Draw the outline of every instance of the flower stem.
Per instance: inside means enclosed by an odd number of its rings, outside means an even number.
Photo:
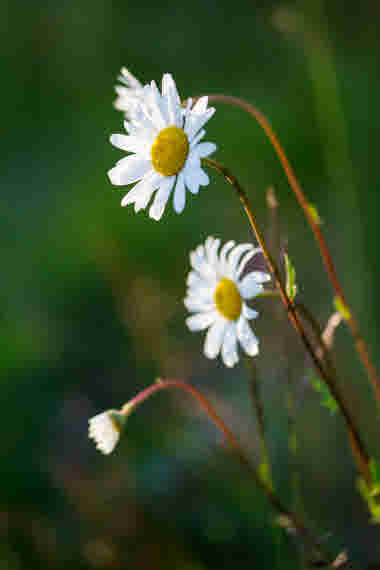
[[[260,470],[259,475],[274,489],[274,484],[270,457],[269,448],[266,440],[264,412],[260,391],[256,368],[253,359],[246,357],[246,361],[249,372],[250,388],[252,399],[256,414],[256,418],[258,429],[258,433],[260,444]]]
[[[347,302],[344,293],[343,288],[337,276],[335,266],[328,248],[324,237],[301,187],[296,178],[286,154],[268,120],[258,109],[249,103],[237,97],[230,96],[219,94],[208,95],[209,101],[230,104],[241,108],[247,112],[255,119],[265,132],[273,147],[282,165],[290,186],[303,210],[316,239],[323,261],[331,282],[336,294],[348,311],[349,317],[346,322],[354,340],[354,344],[371,383],[377,405],[380,412],[380,381],[375,367],[370,358],[368,349],[366,344],[360,333],[359,327],[350,307]]]
[[[318,373],[328,386],[339,407],[347,425],[351,446],[359,471],[366,481],[370,482],[371,478],[368,466],[369,458],[357,429],[349,411],[336,385],[327,373],[321,361],[317,356],[307,336],[303,325],[298,316],[296,308],[293,302],[289,299],[284,286],[280,272],[268,250],[263,236],[259,228],[255,218],[254,213],[245,192],[237,180],[227,168],[212,159],[202,158],[204,164],[215,169],[221,173],[225,178],[235,189],[242,204],[249,221],[251,227],[261,248],[269,270],[280,293],[282,301],[286,308],[289,318],[301,339],[307,351],[311,357],[315,367]]]
[[[155,393],[161,390],[172,389],[181,389],[187,392],[196,399],[202,408],[231,445],[243,465],[247,467],[254,479],[257,486],[263,491],[272,507],[278,513],[281,520],[281,526],[301,539],[307,544],[313,554],[318,554],[318,567],[330,567],[332,558],[328,555],[322,552],[318,541],[312,537],[310,532],[298,518],[295,514],[285,507],[275,493],[271,485],[270,485],[260,477],[256,469],[249,460],[232,432],[216,412],[213,407],[208,401],[200,392],[190,385],[180,380],[158,380],[157,382],[141,392],[126,403],[120,411],[121,414],[128,413],[146,400]]]

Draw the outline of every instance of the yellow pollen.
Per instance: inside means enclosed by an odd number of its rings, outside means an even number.
[[[183,130],[174,126],[170,126],[160,131],[152,146],[151,151],[152,165],[156,171],[165,176],[172,176],[178,174],[184,166],[189,152],[189,142],[187,137]]]
[[[214,298],[217,309],[224,317],[232,321],[236,321],[239,317],[241,313],[242,303],[242,299],[237,287],[233,281],[227,278],[223,278],[219,282],[214,294]]]

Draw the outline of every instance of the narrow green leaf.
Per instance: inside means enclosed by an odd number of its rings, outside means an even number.
[[[323,225],[321,224],[323,223],[319,215],[317,208],[313,204],[309,203],[308,206],[309,212],[315,223],[319,225]]]
[[[293,455],[296,455],[297,453],[298,444],[296,432],[294,430],[293,432],[289,438],[289,448]]]
[[[380,524],[380,505],[378,501],[378,497],[380,490],[379,484],[373,484],[370,486],[360,477],[357,482],[357,486],[360,494],[362,498],[367,505],[369,511],[371,515],[371,522],[375,524]],[[372,472],[371,462],[375,460],[371,460],[370,465],[371,474]]]
[[[312,380],[312,384],[316,392],[318,392],[321,396],[321,405],[329,409],[331,414],[335,414],[339,408],[335,399],[331,394],[329,389],[327,385],[319,379],[314,377]]]
[[[371,458],[369,462],[369,467],[372,479],[372,495],[377,494],[379,493],[380,487],[380,464],[373,458]]]
[[[286,292],[291,301],[296,296],[297,290],[297,286],[295,281],[296,279],[296,274],[295,269],[291,262],[287,253],[285,253],[284,256],[286,276]]]
[[[347,321],[351,319],[351,314],[347,307],[339,296],[335,296],[334,299],[334,306],[336,310],[340,313],[343,318],[343,319]]]
[[[261,462],[258,469],[261,480],[269,487],[273,490],[273,486],[271,478],[270,469],[269,464],[265,461],[266,462]]]

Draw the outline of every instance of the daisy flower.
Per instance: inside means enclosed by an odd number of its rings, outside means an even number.
[[[112,452],[119,440],[121,428],[120,423],[117,418],[119,414],[114,410],[109,410],[92,417],[89,421],[89,437],[95,441],[97,449],[98,449],[105,454],[109,454]]]
[[[187,293],[184,303],[187,309],[194,314],[186,319],[186,324],[191,331],[203,330],[208,328],[204,346],[204,354],[210,359],[216,358],[220,352],[226,366],[233,367],[239,360],[237,349],[238,340],[248,355],[255,356],[258,352],[258,340],[253,333],[248,323],[249,320],[257,317],[258,313],[247,305],[246,301],[255,297],[263,291],[263,284],[271,279],[267,273],[260,271],[253,271],[241,277],[248,261],[261,250],[248,243],[236,245],[234,241],[229,241],[223,246],[218,254],[220,240],[209,236],[204,245],[200,245],[189,255],[192,268],[187,278]]]
[[[114,103],[115,108],[125,113],[126,118],[133,119],[139,104],[140,99],[144,97],[144,87],[137,78],[136,78],[123,66],[117,79],[123,84],[115,86],[115,90],[118,96]]]
[[[128,135],[114,133],[110,138],[111,143],[118,148],[132,154],[121,159],[108,173],[111,183],[122,186],[137,183],[126,195],[121,202],[122,207],[134,202],[136,212],[146,207],[155,193],[149,212],[150,217],[156,220],[161,218],[172,191],[174,210],[180,214],[186,205],[186,186],[192,194],[197,194],[200,187],[209,185],[209,176],[201,169],[201,159],[210,155],[216,150],[216,145],[209,142],[200,142],[206,133],[203,127],[215,112],[215,108],[208,108],[208,97],[202,97],[192,107],[192,99],[187,100],[186,108],[182,107],[175,83],[170,74],[164,74],[162,81],[161,94],[154,81],[144,88],[144,96],[140,97],[134,111],[133,119],[124,123]]]

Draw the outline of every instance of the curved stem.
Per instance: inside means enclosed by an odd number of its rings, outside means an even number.
[[[303,325],[298,316],[296,308],[294,304],[287,295],[280,272],[268,250],[265,241],[256,221],[255,217],[247,196],[237,180],[227,168],[215,161],[210,159],[204,158],[202,162],[220,172],[236,191],[245,211],[252,229],[264,256],[269,270],[280,293],[282,301],[286,308],[289,318],[292,323],[312,360],[319,375],[324,380],[337,403],[345,420],[348,430],[351,446],[359,471],[365,480],[370,483],[370,474],[368,466],[369,458],[357,429],[349,411],[336,385],[327,373],[321,361],[317,356],[307,336]]]
[[[323,261],[331,282],[336,294],[340,299],[344,306],[348,309],[349,317],[346,321],[353,337],[355,346],[370,381],[379,410],[380,410],[380,381],[375,367],[370,358],[368,349],[366,344],[360,333],[358,323],[354,317],[351,309],[346,300],[342,286],[337,276],[335,266],[320,228],[310,208],[310,205],[305,196],[300,185],[297,180],[283,148],[280,143],[267,118],[255,107],[249,103],[237,97],[223,95],[221,94],[212,94],[208,96],[210,102],[217,102],[229,104],[239,107],[247,112],[255,119],[265,132],[273,147],[282,165],[290,185],[311,227],[320,250]]]
[[[200,392],[190,385],[180,380],[159,380],[149,387],[127,402],[124,407],[120,410],[121,414],[130,412],[155,393],[161,390],[172,389],[180,389],[186,391],[195,399],[231,445],[243,465],[248,468],[254,479],[257,486],[263,491],[274,510],[278,512],[282,521],[281,525],[290,532],[294,532],[307,543],[310,549],[324,558],[322,561],[317,561],[325,567],[330,566],[331,556],[322,553],[319,543],[311,535],[309,531],[293,512],[286,508],[274,492],[271,486],[264,481],[259,475],[254,467],[246,456],[243,450],[232,432],[205,397]]]
[[[274,493],[270,486],[263,482],[250,462],[246,457],[240,445],[233,434],[208,401],[202,394],[190,385],[180,380],[160,380],[140,393],[127,403],[120,411],[122,414],[124,410],[129,412],[158,391],[172,388],[185,390],[195,398],[206,413],[231,445],[239,457],[240,461],[246,466],[254,477],[256,483],[264,492],[273,507],[281,514],[287,516],[295,527],[304,530],[303,525],[296,521],[293,515],[281,503]]]

